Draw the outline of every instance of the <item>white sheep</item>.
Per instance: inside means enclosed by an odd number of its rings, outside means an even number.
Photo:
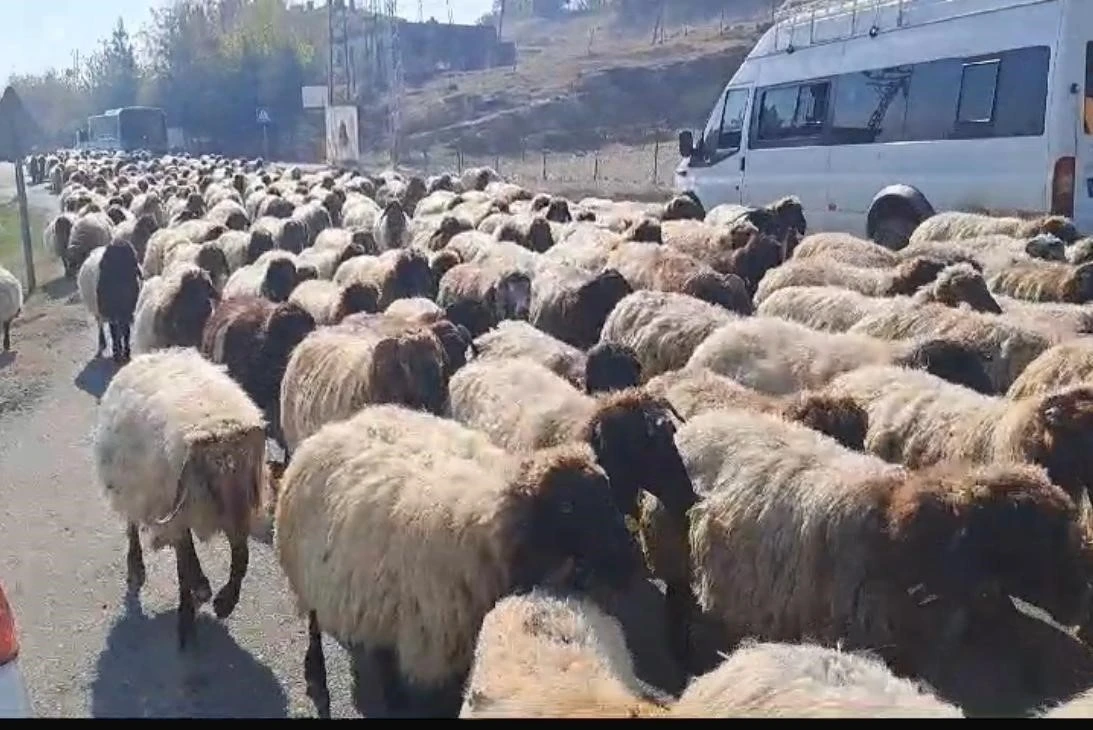
[[[12,321],[21,313],[24,298],[22,285],[18,278],[6,269],[0,266],[0,329],[2,329],[2,351],[6,352],[10,350],[10,334]]]
[[[192,348],[171,348],[137,357],[118,371],[103,395],[96,416],[93,450],[97,473],[112,509],[127,521],[129,548],[127,561],[129,585],[138,590],[146,577],[138,528],[148,528],[153,551],[171,545],[176,553],[180,595],[178,633],[179,648],[185,648],[193,631],[196,608],[212,595],[195,551],[191,532],[203,542],[224,531],[231,547],[231,577],[213,600],[217,617],[227,618],[236,606],[249,557],[248,540],[251,518],[260,507],[265,480],[265,427],[260,411],[223,368],[208,361]]]
[[[636,547],[611,499],[608,481],[587,447],[573,444],[517,457],[491,444],[484,435],[437,416],[388,405],[367,407],[348,420],[329,423],[300,445],[283,477],[275,518],[275,548],[301,614],[308,617],[310,641],[305,664],[308,692],[322,717],[330,716],[321,631],[374,656],[389,708],[400,709],[417,698],[430,709],[458,711],[464,679],[471,666],[476,635],[487,612],[505,595],[546,584],[564,588],[600,585],[625,589],[641,569]]]

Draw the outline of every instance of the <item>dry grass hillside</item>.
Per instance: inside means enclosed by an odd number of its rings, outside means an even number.
[[[506,23],[503,37],[517,44],[516,66],[442,75],[417,88],[407,88],[399,109],[403,136],[399,159],[404,167],[430,172],[477,164],[497,165],[508,175],[557,189],[655,195],[669,185],[676,160],[675,130],[702,125],[716,96],[756,40],[770,16],[768,0],[728,4],[725,14],[697,23],[669,23],[656,44],[649,23],[620,27],[609,15],[578,15],[559,20],[524,20]],[[385,104],[362,109],[362,129],[384,129],[388,117]],[[385,135],[377,135],[367,161],[378,165],[388,156]]]

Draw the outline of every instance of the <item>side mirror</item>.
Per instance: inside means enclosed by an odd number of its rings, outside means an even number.
[[[680,156],[684,158],[690,158],[694,153],[694,142],[693,133],[689,130],[684,130],[679,133],[678,139],[679,151]]]

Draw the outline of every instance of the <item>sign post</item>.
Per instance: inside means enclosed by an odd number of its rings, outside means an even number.
[[[0,160],[12,163],[15,169],[16,190],[20,216],[22,245],[26,272],[26,287],[28,294],[36,289],[36,276],[34,266],[24,171],[24,154],[36,141],[40,135],[40,130],[23,105],[18,95],[12,87],[8,85],[0,99]]]
[[[258,123],[261,127],[262,131],[263,149],[263,159],[269,162],[268,126],[271,122],[271,118],[267,109],[263,107],[259,107],[256,114]]]

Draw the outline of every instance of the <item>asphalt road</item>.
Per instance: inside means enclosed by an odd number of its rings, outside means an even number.
[[[31,298],[13,329],[13,355],[0,356],[0,581],[15,612],[21,647],[21,662],[37,715],[73,717],[273,717],[314,715],[305,693],[302,668],[307,636],[271,547],[252,539],[251,561],[239,605],[228,621],[218,623],[207,604],[198,623],[196,647],[185,654],[178,653],[175,635],[177,592],[173,551],[145,554],[148,578],[138,600],[126,600],[124,526],[108,508],[95,476],[90,449],[96,402],[113,369],[105,362],[92,360],[96,337],[88,315],[70,287],[40,275],[47,284]],[[346,652],[328,641],[325,649],[334,717],[360,716],[351,703]],[[214,590],[226,580],[229,558],[222,538],[197,548]],[[14,195],[13,167],[0,164],[0,200]],[[31,205],[55,212],[57,200],[40,188],[31,190]]]

